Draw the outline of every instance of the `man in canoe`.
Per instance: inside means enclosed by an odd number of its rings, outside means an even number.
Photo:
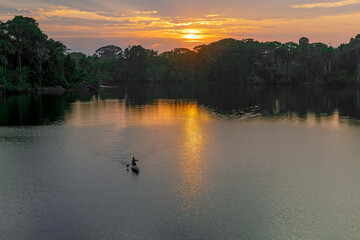
[[[139,161],[137,160],[133,157],[132,160],[132,166],[136,166],[136,161]]]

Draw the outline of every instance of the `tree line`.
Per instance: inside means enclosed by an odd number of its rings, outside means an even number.
[[[160,54],[153,50],[146,49],[141,46],[130,46],[123,50],[119,47],[111,45],[100,48],[95,52],[94,57],[99,58],[105,65],[110,78],[115,81],[153,82],[160,81],[168,81],[216,83],[261,84],[317,84],[321,85],[334,84],[347,84],[351,85],[360,84],[360,33],[348,43],[335,48],[323,43],[310,43],[308,38],[304,37],[300,38],[298,43],[292,42],[283,43],[277,42],[261,42],[250,39],[237,40],[233,39],[225,39],[205,45],[196,46],[193,50],[182,48],[178,48]]]
[[[77,88],[81,82],[96,82],[95,75],[90,72],[88,66],[84,67],[76,63],[76,62],[68,52],[67,46],[58,41],[49,39],[47,35],[43,33],[35,19],[21,16],[16,16],[12,19],[5,22],[0,22],[0,84],[6,86],[9,91],[22,91],[31,89],[35,90],[44,86],[62,86],[66,88]]]
[[[351,85],[360,84],[360,34],[350,39],[349,43],[343,44],[336,48],[323,43],[310,43],[308,38],[302,37],[298,43],[292,42],[283,43],[279,42],[261,42],[250,39],[237,40],[233,39],[225,39],[208,44],[198,46],[193,49],[179,48],[162,53],[136,45],[123,49],[117,46],[111,45],[102,47],[95,51],[94,56],[87,56],[82,53],[70,53],[65,45],[60,42],[48,38],[41,30],[35,19],[21,16],[16,16],[11,20],[0,22],[0,84],[5,85],[10,90],[18,91],[58,85],[68,88],[78,88],[82,83],[113,82],[185,82],[255,84],[347,84]]]

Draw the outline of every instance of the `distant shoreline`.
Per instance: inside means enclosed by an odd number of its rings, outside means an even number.
[[[120,82],[109,82],[98,84],[94,84],[83,82],[79,87],[75,88],[65,88],[61,86],[42,87],[37,89],[30,88],[26,90],[16,91],[8,91],[8,90],[5,84],[0,85],[0,95],[13,94],[17,95],[18,94],[30,93],[33,94],[52,94],[56,95],[58,94],[62,94],[66,92],[87,91],[95,91],[99,89],[111,89],[119,87],[125,84],[140,84],[144,85],[148,84],[155,85],[159,84],[174,85],[191,85],[191,86],[195,85],[222,86],[246,86],[253,87],[251,86],[266,87],[302,87],[360,87],[360,84],[351,84],[345,83],[329,84],[303,83],[299,83],[295,84],[291,83],[253,83],[245,83],[241,82],[235,83],[204,83],[200,82],[196,83],[182,82],[170,82],[166,81],[150,82],[144,81],[140,82],[128,81],[122,81]]]
[[[82,83],[78,88],[65,88],[61,86],[42,87],[37,89],[32,88],[26,89],[28,90],[16,91],[10,91],[8,90],[6,85],[4,84],[0,85],[0,95],[13,94],[33,93],[46,94],[61,94],[66,92],[77,91],[93,91],[99,88],[99,86],[95,84],[86,83]]]

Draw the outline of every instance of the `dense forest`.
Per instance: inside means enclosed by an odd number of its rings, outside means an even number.
[[[31,18],[21,16],[17,16],[6,22],[0,22],[0,82],[1,86],[6,86],[9,91],[22,91],[31,89],[35,90],[45,86],[62,86],[66,88],[77,88],[82,82],[96,83],[95,74],[91,72],[89,64],[82,65],[72,58],[71,54],[67,54],[67,49],[65,45],[58,41],[51,39],[41,31],[37,22]]]
[[[216,83],[263,84],[320,84],[324,85],[333,84],[360,84],[360,35],[358,35],[347,44],[341,44],[337,49],[322,43],[310,43],[308,38],[302,37],[298,43],[292,42],[285,43],[275,42],[261,42],[250,39],[239,40],[231,39],[225,39],[205,45],[198,46],[191,50],[184,48],[179,48],[159,54],[153,50],[145,49],[140,46],[131,46],[123,50],[119,47],[113,46],[106,46],[97,50],[94,56],[100,59],[104,64],[111,79],[115,81],[135,81],[139,82],[170,81]]]
[[[351,85],[360,84],[360,34],[353,38],[346,44],[342,44],[336,48],[323,43],[310,43],[308,38],[302,37],[298,43],[261,42],[250,39],[237,40],[233,39],[225,39],[209,44],[197,46],[192,50],[184,48],[177,48],[171,51],[160,53],[150,49],[146,49],[139,45],[135,46],[130,46],[125,49],[113,45],[101,47],[91,57],[81,53],[70,52],[64,44],[49,38],[41,30],[35,19],[21,16],[17,16],[10,20],[0,23],[0,86],[5,86],[11,91],[35,90],[45,86],[61,86],[65,88],[78,88],[82,83],[125,82],[185,82],[255,84],[320,84],[324,85],[333,84],[346,84]]]

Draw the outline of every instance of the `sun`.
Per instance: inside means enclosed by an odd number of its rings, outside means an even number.
[[[206,35],[204,33],[202,29],[184,29],[180,31],[180,38],[184,39],[185,42],[193,43],[197,43],[206,39]]]
[[[198,36],[195,34],[192,33],[185,35],[185,38],[192,40],[194,39],[198,39]]]

